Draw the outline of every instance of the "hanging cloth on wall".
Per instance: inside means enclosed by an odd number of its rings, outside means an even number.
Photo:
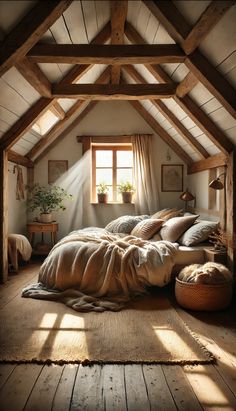
[[[24,189],[24,185],[22,169],[19,165],[15,165],[13,171],[13,173],[17,173],[16,190],[16,199],[19,200],[24,200],[25,196]]]

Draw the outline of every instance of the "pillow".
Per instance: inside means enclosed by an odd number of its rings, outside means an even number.
[[[166,208],[168,209],[164,209],[157,212],[153,215],[152,216],[151,218],[158,219],[163,219],[168,220],[168,219],[179,215],[183,210],[179,210],[176,208]]]
[[[105,228],[108,231],[112,233],[123,233],[130,234],[133,229],[138,223],[144,219],[149,218],[149,216],[148,215],[136,216],[125,215],[125,216],[118,217],[117,219],[111,221]]]
[[[200,221],[193,225],[186,231],[184,233],[180,238],[178,242],[182,245],[189,246],[198,244],[207,240],[210,234],[217,229],[218,225],[218,222],[210,221]]]
[[[149,240],[155,233],[159,231],[164,221],[160,219],[148,219],[141,221],[135,226],[131,232],[131,235],[141,238],[145,240]]]
[[[180,236],[190,227],[199,216],[197,215],[193,215],[195,216],[176,217],[172,218],[165,222],[159,233],[161,236],[163,240],[167,240],[168,241],[173,242],[177,241]]]

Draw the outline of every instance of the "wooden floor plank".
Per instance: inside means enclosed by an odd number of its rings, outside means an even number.
[[[103,391],[104,395],[105,409],[108,410],[124,411],[127,409],[125,392],[124,369],[124,365],[119,365],[115,364],[113,365],[109,365],[103,366],[102,376],[103,384]]]
[[[232,411],[236,409],[236,398],[222,380],[221,376],[217,373],[214,366],[210,365],[200,365],[196,366],[184,366],[185,374],[205,411],[217,411],[221,410],[228,411]]]
[[[78,369],[78,365],[72,364],[68,364],[63,367],[63,369],[59,383],[57,387],[53,401],[52,407],[52,411],[69,411],[70,407],[73,389],[77,371]]]
[[[176,409],[175,403],[172,396],[166,381],[161,365],[143,365],[143,372],[146,383],[148,395],[152,411],[156,410],[161,411],[172,411]]]
[[[126,389],[127,403],[127,407],[129,411],[146,411],[151,410],[150,402],[148,398],[146,384],[143,375],[142,369],[142,365],[136,364],[131,365],[125,365],[125,381]]]
[[[7,382],[3,387],[0,392],[0,407],[1,411],[8,411],[10,410],[19,411],[23,410],[28,398],[35,383],[42,369],[42,366],[34,364],[18,364],[14,369]]]
[[[171,392],[176,405],[177,409],[181,411],[202,411],[202,408],[198,401],[198,400],[193,391],[181,367],[177,365],[173,365],[169,366],[167,365],[163,365],[162,368],[168,385]]]
[[[16,364],[11,364],[4,363],[0,364],[0,389],[1,389],[8,379],[16,366]]]
[[[63,367],[58,365],[53,365],[49,366],[45,365],[43,368],[41,373],[34,387],[25,407],[24,411],[51,411],[52,404],[53,400],[63,369]]]
[[[76,411],[80,410],[87,411],[101,411],[105,410],[104,405],[103,389],[102,380],[102,367],[96,364],[90,367],[80,365],[76,378],[72,398],[70,411]]]

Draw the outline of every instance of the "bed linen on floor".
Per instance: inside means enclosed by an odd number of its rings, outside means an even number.
[[[124,307],[125,303],[135,296],[146,293],[148,286],[165,286],[171,279],[171,272],[175,262],[175,257],[178,246],[167,241],[149,242],[130,235],[122,237],[120,235],[110,234],[105,229],[92,229],[73,231],[55,245],[41,267],[37,284],[33,284],[23,289],[22,296],[43,299],[60,301],[78,311],[103,311],[107,309],[115,311]]]

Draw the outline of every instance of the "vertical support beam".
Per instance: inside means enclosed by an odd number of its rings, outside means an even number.
[[[8,278],[8,218],[8,156],[6,150],[0,150],[0,282],[6,282]]]
[[[232,271],[235,279],[236,275],[236,247],[235,243],[236,235],[236,148],[230,153],[227,165],[226,193],[227,213],[227,231],[230,236],[230,243],[228,247],[228,261],[229,267]]]
[[[27,168],[27,185],[30,189],[34,184],[34,167],[30,168]]]

